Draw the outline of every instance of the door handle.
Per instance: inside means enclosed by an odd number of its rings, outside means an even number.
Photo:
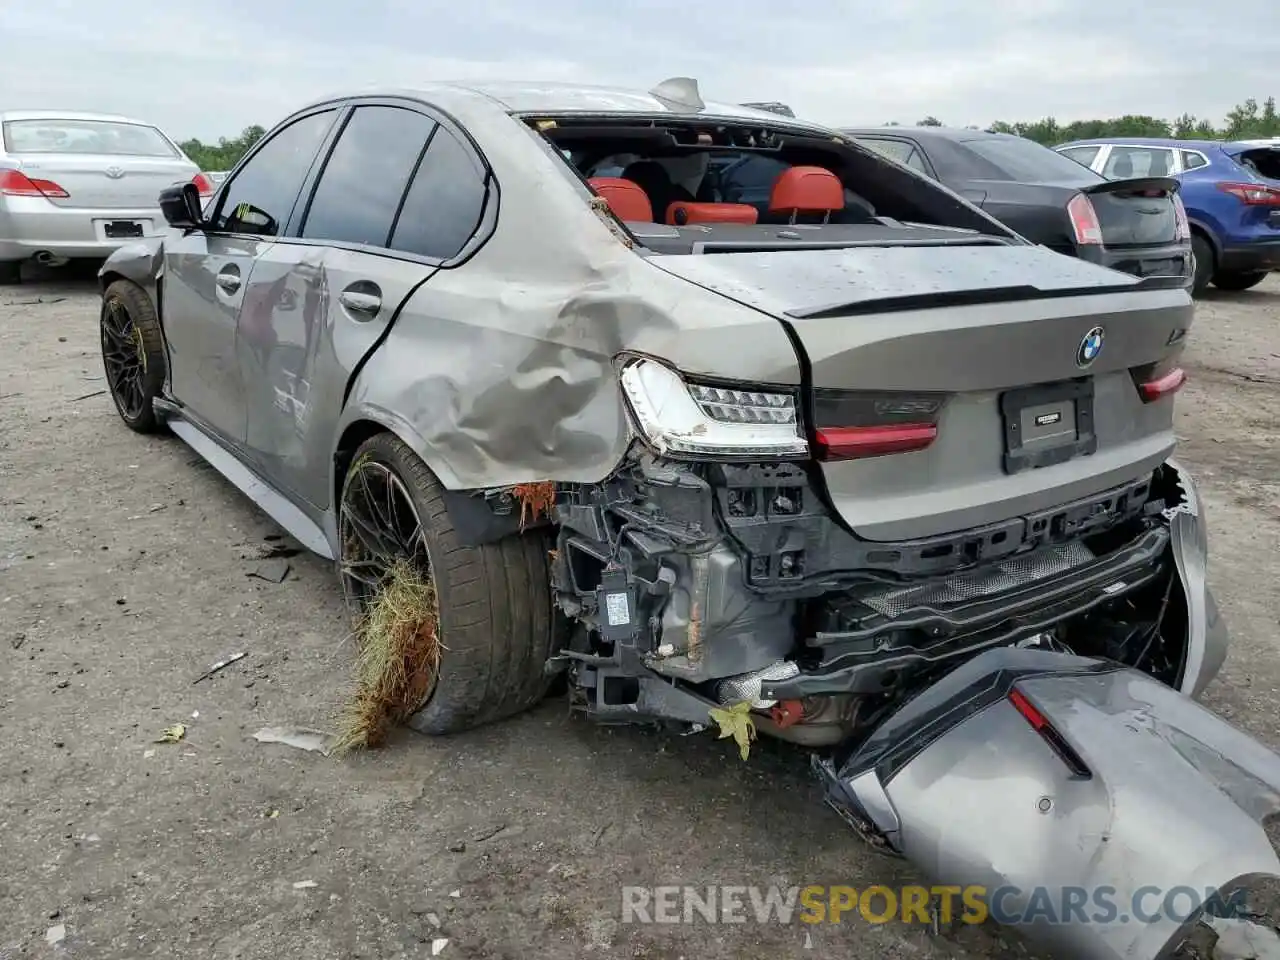
[[[339,300],[346,308],[354,313],[362,315],[362,319],[370,319],[377,314],[381,306],[381,298],[376,294],[351,290],[347,290],[340,293]]]
[[[225,292],[229,294],[234,294],[241,288],[241,280],[239,276],[231,273],[219,273],[216,278],[217,285]]]

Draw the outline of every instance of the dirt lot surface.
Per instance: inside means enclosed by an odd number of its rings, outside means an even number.
[[[801,759],[785,749],[764,747],[743,765],[726,742],[602,728],[569,716],[558,700],[512,722],[441,741],[406,734],[384,751],[339,760],[252,739],[266,725],[328,726],[348,686],[350,652],[340,596],[330,566],[305,554],[287,558],[292,571],[279,585],[248,576],[280,539],[274,525],[176,439],[144,439],[124,429],[103,391],[94,285],[55,277],[0,291],[0,863],[0,959],[59,955],[90,958],[340,958],[431,957],[459,958],[614,957],[707,960],[809,956],[934,958],[1023,956],[1014,937],[980,927],[937,938],[920,927],[854,921],[807,930],[805,925],[621,924],[622,884],[901,884],[917,879],[908,867],[871,853],[823,805]],[[1280,276],[1248,294],[1209,294],[1199,306],[1178,420],[1182,459],[1194,468],[1208,503],[1214,587],[1234,634],[1233,653],[1209,697],[1212,707],[1280,749],[1280,560]],[[205,682],[191,681],[217,661],[244,650],[248,656]],[[182,743],[154,743],[165,726],[187,724]],[[61,924],[66,939],[47,946],[47,931]]]

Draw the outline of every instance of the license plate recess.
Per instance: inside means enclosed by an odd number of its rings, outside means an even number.
[[[1094,423],[1094,390],[1092,378],[1081,378],[1007,391],[1000,396],[1000,404],[1004,433],[1003,467],[1007,474],[1058,464],[1096,451],[1097,445]]]

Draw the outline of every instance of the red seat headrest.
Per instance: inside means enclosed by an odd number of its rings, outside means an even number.
[[[615,216],[624,221],[639,222],[652,222],[654,218],[651,202],[643,189],[633,181],[614,177],[593,177],[588,180],[589,185],[604,199]]]
[[[844,191],[840,179],[827,169],[814,166],[793,166],[778,176],[772,188],[769,207],[770,212],[786,212],[801,213],[828,212],[844,209]]]
[[[666,224],[680,226],[692,223],[718,223],[755,224],[758,219],[758,210],[749,204],[676,201],[668,206],[666,212]]]

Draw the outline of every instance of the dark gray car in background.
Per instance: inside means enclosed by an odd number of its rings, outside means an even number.
[[[1169,275],[1184,277],[1190,284],[1193,274],[1190,230],[1176,179],[1165,177],[1108,179],[1045,146],[1017,136],[966,129],[891,126],[875,128],[847,128],[843,131],[874,150],[940,181],[1032,241],[1063,253],[1140,276]]]
[[[676,79],[648,93],[546,84],[431,87],[318,101],[281,122],[232,172],[204,213],[191,184],[161,196],[172,232],[115,254],[103,268],[102,343],[112,398],[135,431],[173,430],[314,552],[333,559],[355,611],[370,600],[395,561],[409,559],[435,580],[444,650],[437,676],[412,725],[431,734],[458,732],[530,707],[564,673],[574,707],[599,720],[707,728],[717,707],[745,707],[759,730],[811,750],[831,804],[867,838],[915,859],[941,882],[1058,890],[1105,883],[1124,893],[1143,883],[1233,889],[1241,876],[1280,873],[1259,823],[1280,797],[1280,759],[1193,702],[1222,665],[1228,638],[1204,579],[1208,545],[1201,502],[1189,474],[1174,462],[1173,403],[1193,307],[1180,277],[1134,277],[1030,244],[960,196],[840,134],[775,113],[702,102],[693,83]],[[1149,924],[1027,922],[1063,955],[1155,957],[1187,918],[1163,913]],[[759,205],[709,196],[716,171],[762,157],[781,165]]]

